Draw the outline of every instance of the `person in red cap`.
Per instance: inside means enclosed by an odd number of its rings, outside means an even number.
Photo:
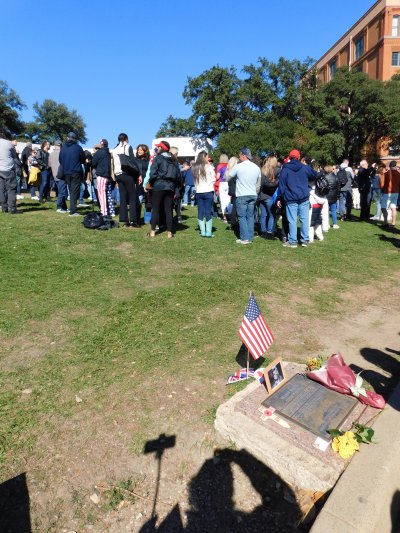
[[[309,180],[316,178],[317,174],[311,167],[300,162],[300,153],[296,148],[289,153],[290,161],[284,165],[280,174],[278,207],[281,207],[283,198],[286,208],[286,213],[289,224],[289,236],[288,241],[283,243],[283,246],[294,248],[298,247],[297,226],[297,219],[300,218],[301,246],[306,247],[309,241]]]
[[[165,214],[167,230],[167,238],[173,238],[173,215],[172,211],[175,188],[180,181],[181,175],[178,164],[170,152],[170,146],[168,142],[164,140],[155,145],[158,149],[157,154],[150,168],[150,183],[152,187],[152,203],[151,230],[148,236],[154,238],[156,234],[156,228],[159,223],[160,211],[160,207],[163,206]]]

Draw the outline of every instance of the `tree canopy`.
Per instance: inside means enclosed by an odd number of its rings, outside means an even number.
[[[79,141],[84,143],[87,140],[85,131],[86,125],[81,117],[76,110],[69,110],[65,104],[60,104],[51,99],[47,99],[40,105],[37,101],[33,106],[35,114],[33,123],[29,123],[27,130],[28,136],[33,134],[37,136],[36,141],[48,140],[52,142],[58,140],[64,140],[69,132],[74,131],[77,136]]]
[[[157,136],[174,136],[185,135],[209,137],[217,144],[216,152],[236,153],[242,146],[247,146],[259,155],[274,151],[284,156],[293,146],[324,162],[336,162],[345,156],[354,161],[361,156],[362,150],[367,146],[373,151],[379,138],[390,138],[392,143],[400,145],[400,76],[396,76],[390,81],[385,83],[370,78],[364,73],[350,70],[346,67],[337,70],[333,79],[323,86],[318,86],[316,74],[308,71],[313,61],[308,57],[305,61],[281,59],[274,63],[260,57],[257,63],[244,66],[239,77],[235,68],[212,67],[196,77],[189,78],[183,92],[184,101],[193,108],[189,118],[183,119],[171,116],[162,124]]]
[[[0,80],[0,135],[8,138],[8,137],[20,134],[24,130],[24,125],[20,117],[19,112],[23,110],[26,106],[15,91],[9,88],[8,84],[4,81]]]

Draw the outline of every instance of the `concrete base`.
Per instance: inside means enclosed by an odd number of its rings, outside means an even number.
[[[216,429],[227,439],[234,441],[237,447],[244,448],[269,467],[287,483],[295,489],[304,488],[316,492],[327,492],[333,487],[349,462],[342,459],[329,448],[324,452],[314,447],[316,436],[293,422],[289,422],[291,428],[285,429],[272,420],[261,421],[258,408],[267,397],[266,389],[255,381],[222,405],[217,410],[215,425]],[[351,414],[352,419],[345,421],[342,427],[346,429],[350,428],[353,421],[360,417],[361,423],[365,416],[372,417],[376,410],[359,404]],[[304,371],[304,366],[290,363],[285,365],[285,372],[288,377],[296,373]]]
[[[399,451],[400,439],[400,383],[391,396],[386,407],[374,424],[375,438],[377,444],[361,445],[361,452],[356,455],[338,482],[320,513],[312,528],[310,533],[358,533],[393,533],[400,532],[400,455]]]

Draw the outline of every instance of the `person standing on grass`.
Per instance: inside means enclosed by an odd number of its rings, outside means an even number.
[[[111,205],[112,201],[111,195],[112,191],[111,156],[108,146],[108,142],[106,139],[102,139],[99,143],[100,148],[93,154],[91,165],[96,171],[97,191],[97,195],[99,200],[101,213],[104,216],[112,216],[114,212]]]
[[[51,170],[49,163],[49,155],[50,143],[47,141],[45,141],[41,144],[41,148],[37,152],[36,158],[39,168],[41,172],[41,181],[39,191],[39,201],[41,202],[44,200],[50,200],[50,184],[52,175]]]
[[[20,214],[23,212],[16,209],[16,197],[17,185],[14,155],[15,150],[11,141],[1,138],[0,139],[0,202],[3,213],[16,214]]]
[[[150,184],[152,188],[152,201],[151,230],[147,237],[155,238],[156,232],[156,228],[159,223],[161,206],[164,208],[167,230],[167,238],[173,238],[173,204],[175,188],[180,178],[180,168],[170,152],[170,144],[166,141],[162,141],[155,146],[158,149],[157,154],[152,163],[150,169]]]
[[[120,133],[118,137],[118,145],[112,150],[115,178],[118,186],[120,197],[120,206],[119,221],[124,224],[126,228],[131,229],[139,228],[140,227],[137,221],[137,210],[136,187],[135,178],[123,170],[122,171],[120,155],[124,155],[128,157],[131,162],[134,163],[134,156],[133,149],[129,142],[128,136],[124,133]],[[142,184],[142,179],[139,173],[139,168],[137,168],[138,178],[138,183]],[[129,206],[129,215],[128,212],[128,204]]]
[[[344,221],[349,219],[351,215],[352,203],[352,184],[354,176],[352,169],[348,165],[348,160],[344,160],[340,166],[340,170],[346,173],[347,180],[345,184],[340,183],[339,204],[339,209],[341,221]]]
[[[65,214],[67,213],[67,206],[66,202],[68,195],[67,185],[63,176],[62,169],[59,160],[61,141],[56,141],[54,146],[54,150],[49,154],[49,164],[55,181],[57,194],[57,212]]]
[[[229,171],[230,178],[237,177],[236,184],[236,206],[239,223],[240,238],[236,240],[237,244],[247,245],[252,243],[254,238],[254,224],[255,206],[261,182],[261,171],[259,167],[252,162],[253,157],[249,148],[241,148],[239,155],[239,163]]]
[[[276,231],[276,222],[275,220],[276,210],[273,199],[274,194],[278,187],[280,170],[276,156],[268,156],[265,160],[261,169],[261,185],[259,193],[260,209],[261,213],[260,218],[260,222],[262,237],[266,239],[275,239],[274,235]]]
[[[215,189],[220,201],[222,221],[227,223],[226,213],[228,209],[230,203],[229,188],[228,182],[226,181],[225,174],[229,158],[226,154],[221,154],[219,159],[219,163],[216,168],[216,180]]]
[[[201,237],[205,237],[210,238],[214,237],[212,233],[212,213],[214,194],[215,173],[213,167],[208,161],[208,155],[205,151],[201,151],[198,155],[192,170],[194,178],[194,182],[196,191],[196,201],[198,209],[198,221]]]
[[[139,169],[142,180],[144,180],[149,166],[150,160],[150,152],[149,147],[145,144],[139,144],[136,149],[136,154],[135,161]],[[143,182],[136,185],[137,207],[137,219],[139,225],[141,222],[141,207],[145,200],[145,192]]]
[[[60,151],[59,160],[62,167],[66,182],[68,186],[70,197],[70,216],[80,216],[77,212],[77,201],[79,197],[81,183],[83,178],[82,165],[85,161],[85,155],[83,149],[77,142],[77,136],[75,132],[70,132],[67,137],[67,141],[63,145]]]
[[[298,243],[297,230],[297,219],[300,218],[301,246],[307,247],[309,240],[309,181],[317,178],[317,172],[309,166],[300,162],[300,153],[296,148],[289,153],[289,162],[283,165],[280,175],[279,186],[279,194],[286,204],[286,212],[289,225],[289,236],[288,241],[283,243],[284,247],[297,248]],[[276,205],[281,206],[281,198]]]
[[[25,178],[26,182],[26,188],[28,191],[28,180],[29,174],[28,159],[29,157],[32,153],[32,142],[27,142],[21,154],[21,158],[23,174],[23,178]]]
[[[194,179],[192,169],[194,162],[189,163],[186,160],[183,172],[184,174],[184,186],[185,188],[184,192],[184,196],[182,206],[187,206],[190,202],[193,208],[195,202],[194,200],[195,196]]]
[[[391,161],[389,165],[389,170],[383,173],[381,177],[382,201],[382,212],[384,219],[382,226],[387,228],[388,224],[388,209],[391,209],[392,219],[391,225],[395,228],[396,222],[397,206],[400,190],[400,172],[397,170],[395,161]]]
[[[364,220],[368,221],[370,216],[370,198],[371,180],[371,176],[375,170],[371,167],[369,167],[368,163],[365,159],[360,162],[360,167],[358,171],[357,178],[358,188],[360,195],[360,220]]]
[[[326,165],[324,168],[325,173],[325,177],[329,185],[329,190],[326,196],[328,202],[329,210],[331,214],[332,218],[332,229],[339,229],[339,225],[337,223],[337,203],[339,198],[340,190],[340,186],[337,174],[335,172],[335,168],[331,165]],[[329,211],[328,213],[328,224],[329,222]]]

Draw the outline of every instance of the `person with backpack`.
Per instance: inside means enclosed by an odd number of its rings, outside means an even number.
[[[175,188],[180,179],[181,173],[178,164],[170,152],[170,146],[168,142],[163,140],[159,144],[155,145],[158,149],[156,157],[154,159],[150,168],[150,178],[149,182],[152,189],[152,202],[151,231],[146,235],[151,238],[155,238],[156,234],[156,228],[159,223],[161,205],[163,206],[165,214],[167,230],[167,238],[171,238],[174,236],[173,231],[173,205]]]
[[[341,221],[344,221],[349,219],[351,215],[352,203],[352,175],[348,169],[348,163],[346,159],[341,164],[337,173],[338,182],[340,187],[339,194],[339,209]]]
[[[140,227],[137,220],[136,179],[140,185],[142,180],[138,166],[134,163],[134,156],[133,149],[129,142],[127,134],[121,133],[118,137],[118,145],[112,150],[115,178],[118,185],[120,197],[120,205],[119,220],[127,228],[132,229]],[[129,217],[128,214],[128,204],[129,206]]]

